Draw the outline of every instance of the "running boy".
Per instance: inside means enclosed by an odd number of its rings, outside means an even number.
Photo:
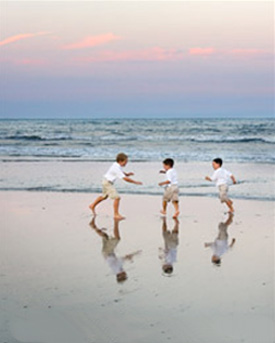
[[[233,184],[236,184],[236,180],[232,173],[223,168],[222,167],[223,162],[221,158],[215,158],[212,162],[212,166],[215,171],[211,177],[207,176],[204,178],[208,181],[214,181],[219,190],[219,196],[221,203],[226,203],[229,209],[229,213],[234,213],[233,202],[229,199],[228,194],[228,190],[229,186],[228,186],[230,179],[232,180]]]
[[[166,211],[168,202],[172,201],[175,211],[173,218],[177,218],[179,215],[179,190],[178,186],[177,173],[175,169],[173,168],[174,164],[174,160],[170,158],[168,158],[163,161],[163,166],[164,170],[161,170],[160,173],[165,173],[166,175],[166,180],[162,182],[159,183],[159,186],[165,186],[165,192],[164,190],[163,200],[161,213],[166,216]]]
[[[134,180],[129,177],[135,174],[131,173],[127,173],[123,172],[122,168],[125,167],[128,161],[128,156],[123,153],[119,153],[116,158],[116,162],[112,164],[112,165],[104,176],[102,184],[102,193],[89,207],[92,211],[95,216],[95,209],[98,204],[109,197],[114,200],[114,219],[121,220],[125,218],[119,213],[120,196],[114,186],[114,183],[117,178],[125,180],[126,182],[133,183],[138,185],[142,185],[142,183]]]

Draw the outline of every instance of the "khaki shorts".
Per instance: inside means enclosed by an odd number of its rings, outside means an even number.
[[[114,237],[110,237],[112,238],[103,238],[103,242],[102,253],[104,256],[105,257],[110,256],[108,255],[114,254],[115,249],[117,246],[120,240]]]
[[[163,197],[163,201],[170,202],[170,201],[174,202],[178,202],[179,200],[179,189],[177,185],[171,185],[173,186],[166,187]]]
[[[221,203],[223,203],[229,200],[228,195],[228,185],[224,184],[219,186],[218,185],[219,192],[219,196]]]
[[[112,183],[105,179],[102,182],[102,196],[105,197],[110,197],[112,199],[119,199],[120,197],[117,191]]]

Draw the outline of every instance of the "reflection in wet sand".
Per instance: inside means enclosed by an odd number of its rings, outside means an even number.
[[[162,269],[165,275],[169,275],[172,274],[174,269],[173,266],[177,259],[177,250],[179,243],[178,235],[179,233],[179,222],[177,218],[174,218],[174,227],[172,231],[168,230],[166,218],[164,216],[162,226],[162,233],[164,241],[164,248],[160,248],[160,253],[159,257],[162,261]]]
[[[213,264],[220,266],[221,264],[221,257],[231,248],[232,248],[235,243],[235,238],[232,239],[231,244],[228,244],[228,232],[227,232],[229,225],[231,225],[233,221],[233,215],[232,213],[228,213],[228,217],[226,221],[224,222],[220,222],[218,226],[218,235],[214,242],[206,243],[205,244],[205,248],[209,247],[213,250],[213,254],[211,260]]]
[[[99,229],[96,224],[95,216],[90,223],[91,228],[93,228],[98,235],[102,237],[102,253],[112,272],[116,275],[116,279],[119,284],[127,280],[128,276],[124,269],[124,265],[125,261],[132,261],[133,257],[141,253],[141,250],[126,255],[122,257],[118,257],[115,252],[118,244],[121,240],[119,230],[119,226],[120,220],[114,220],[113,232],[113,236],[109,236],[103,229]]]

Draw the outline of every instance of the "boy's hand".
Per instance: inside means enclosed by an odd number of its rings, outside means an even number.
[[[163,174],[167,173],[163,170],[160,170],[159,173]]]
[[[134,175],[134,173],[132,172],[128,172],[130,173],[125,173],[124,172],[125,176],[129,177]]]
[[[142,185],[144,183],[137,181],[134,183],[137,185]]]
[[[212,181],[210,177],[208,175],[207,177],[206,175],[205,180],[210,181]]]

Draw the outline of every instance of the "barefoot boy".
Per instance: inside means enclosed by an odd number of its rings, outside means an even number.
[[[178,217],[179,213],[179,193],[177,175],[176,170],[173,168],[174,164],[174,160],[170,158],[168,158],[163,161],[163,166],[164,170],[161,170],[160,173],[165,173],[166,175],[166,181],[161,182],[160,181],[159,186],[165,186],[165,189],[163,197],[163,208],[160,212],[164,215],[166,215],[166,211],[168,202],[172,201],[173,204],[175,209],[175,214],[174,212],[173,218],[174,218]]]
[[[215,158],[212,162],[212,166],[215,171],[211,177],[207,176],[204,178],[208,181],[214,181],[219,190],[219,195],[221,203],[226,203],[229,209],[229,213],[234,213],[233,202],[228,197],[228,184],[231,178],[233,184],[236,184],[236,180],[232,173],[223,168],[222,167],[223,162],[221,158]]]
[[[114,219],[120,220],[125,218],[119,213],[120,196],[114,186],[114,183],[117,178],[125,180],[127,182],[139,185],[143,184],[128,177],[134,175],[133,173],[127,173],[123,172],[122,167],[126,166],[128,160],[128,156],[123,153],[119,153],[116,158],[116,162],[112,164],[112,165],[104,176],[102,184],[102,195],[100,196],[89,206],[95,216],[95,209],[98,204],[109,197],[114,200]]]

